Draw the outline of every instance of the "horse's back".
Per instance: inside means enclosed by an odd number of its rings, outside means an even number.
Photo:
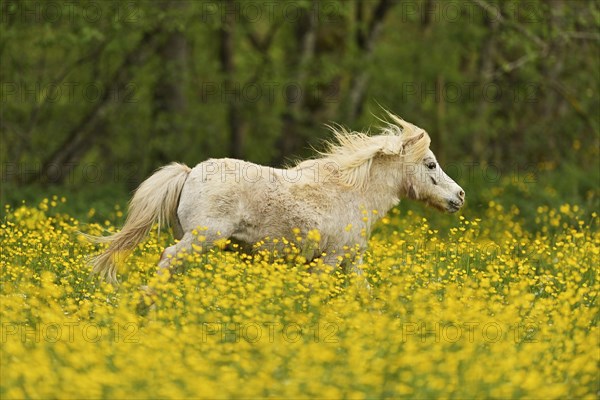
[[[288,231],[294,228],[316,227],[322,207],[328,205],[328,200],[315,193],[314,177],[303,174],[293,169],[279,169],[268,167],[237,159],[223,158],[207,160],[196,165],[190,173],[181,195],[178,213],[183,229],[192,229],[211,221],[229,221],[237,227],[247,227],[266,234],[282,234],[281,230]]]
[[[191,170],[181,194],[178,210],[178,216],[184,229],[194,227],[198,222],[214,219],[230,219],[239,218],[240,214],[248,213],[248,202],[261,201],[260,197],[273,190],[274,182],[272,169],[246,161],[228,158],[210,159],[198,164]]]

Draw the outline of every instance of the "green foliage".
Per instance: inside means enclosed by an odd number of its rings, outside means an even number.
[[[599,74],[598,2],[490,1],[328,2],[155,2],[44,2],[3,0],[0,28],[1,138],[2,183],[21,186],[50,180],[48,168],[60,168],[60,177],[94,164],[104,171],[102,183],[131,190],[156,167],[174,159],[193,165],[209,157],[239,156],[263,164],[279,165],[291,159],[310,156],[329,135],[322,124],[335,121],[359,130],[377,125],[381,105],[428,130],[432,137],[432,146],[443,165],[459,166],[459,175],[466,176],[470,164],[491,165],[505,177],[527,170],[539,175],[558,168],[557,193],[586,203],[598,180],[600,117]],[[110,172],[125,166],[131,170],[126,181],[115,182]],[[88,181],[80,177],[73,182],[58,178],[57,182],[83,188]],[[241,141],[241,154],[232,154],[232,141]],[[232,46],[224,49],[224,32],[230,32]],[[41,180],[18,171],[34,169]],[[476,182],[460,182],[478,189]],[[228,57],[231,69],[224,68]]]

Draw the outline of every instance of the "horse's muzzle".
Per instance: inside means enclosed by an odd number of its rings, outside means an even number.
[[[447,205],[447,211],[451,213],[454,213],[458,211],[463,206],[464,202],[465,201],[459,200],[448,200]]]

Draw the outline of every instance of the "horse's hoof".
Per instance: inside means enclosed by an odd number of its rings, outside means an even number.
[[[154,289],[146,285],[140,287],[140,291],[143,293],[140,300],[136,307],[136,312],[141,315],[146,315],[152,310],[156,308],[155,300],[156,294]]]
[[[140,287],[140,291],[142,291],[144,295],[153,296],[157,295],[155,289],[147,285],[143,285],[141,286]]]

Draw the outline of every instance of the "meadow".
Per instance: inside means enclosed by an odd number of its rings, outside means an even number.
[[[600,341],[599,322],[600,208],[600,1],[534,0],[374,0],[200,1],[0,0],[0,399],[229,399],[234,398],[405,399],[600,399]],[[432,149],[444,171],[464,189],[467,202],[452,216],[405,200],[376,224],[362,266],[371,291],[355,276],[306,259],[291,242],[277,253],[264,251],[251,256],[225,250],[226,243],[204,255],[188,254],[172,276],[156,277],[156,265],[164,248],[174,243],[172,233],[153,230],[128,259],[120,258],[119,286],[112,286],[93,277],[87,260],[105,248],[85,240],[80,233],[106,235],[122,228],[130,193],[158,167],[175,160],[193,166],[204,159],[230,157],[279,168],[317,155],[334,136],[325,126],[339,123],[353,131],[377,133],[386,108],[428,131]],[[287,241],[317,241],[319,231]],[[367,208],[364,219],[375,217]]]
[[[205,255],[190,254],[177,276],[155,276],[155,265],[164,246],[173,240],[170,234],[153,232],[122,265],[119,287],[113,287],[90,277],[86,258],[100,249],[79,237],[79,231],[97,234],[118,229],[123,221],[123,208],[118,206],[100,219],[93,208],[86,215],[75,217],[68,212],[69,199],[57,195],[38,202],[5,207],[1,228],[1,354],[0,397],[7,398],[323,398],[597,398],[599,392],[598,271],[600,244],[597,212],[576,205],[536,206],[525,221],[519,208],[490,201],[474,215],[443,216],[444,224],[426,219],[421,212],[400,207],[381,220],[371,239],[364,267],[372,292],[363,289],[355,277],[314,262],[308,265],[291,243],[281,255],[264,252],[252,256],[216,249]],[[138,288],[149,284],[157,290],[150,296]],[[324,270],[319,274],[308,272],[308,268]]]

